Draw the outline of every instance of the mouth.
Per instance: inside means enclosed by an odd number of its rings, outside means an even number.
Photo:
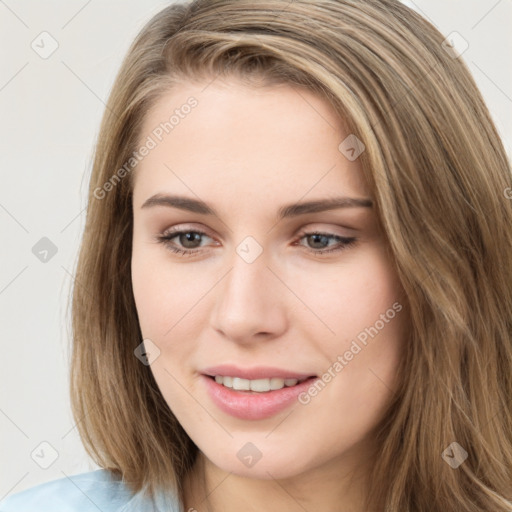
[[[254,379],[248,379],[227,375],[213,375],[201,374],[202,379],[205,385],[205,390],[213,404],[223,412],[238,419],[255,421],[269,418],[283,411],[297,403],[298,397],[312,386],[317,379],[317,376],[303,376],[296,378],[271,377]]]
[[[239,392],[247,394],[256,394],[267,393],[285,388],[297,386],[307,380],[316,379],[316,375],[296,378],[283,378],[277,377],[254,379],[248,379],[234,376],[218,375],[204,375],[223,387]]]

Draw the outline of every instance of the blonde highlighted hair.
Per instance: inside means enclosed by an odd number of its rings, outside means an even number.
[[[445,37],[418,14],[395,0],[200,0],[169,5],[148,22],[129,49],[113,86],[100,129],[90,184],[86,225],[81,245],[72,302],[73,340],[70,389],[74,416],[83,444],[96,463],[122,478],[135,491],[153,493],[165,486],[174,488],[183,500],[183,480],[199,450],[183,429],[164,400],[149,369],[133,355],[142,340],[131,284],[132,203],[133,170],[99,198],[98,192],[139,148],[143,117],[161,96],[182,81],[234,76],[262,86],[283,83],[312,90],[330,103],[349,133],[363,141],[366,150],[359,157],[406,297],[410,328],[399,371],[401,385],[376,433],[379,449],[371,477],[370,501],[388,512],[512,511],[512,200],[512,175],[509,161],[486,106],[465,64],[441,46]],[[469,454],[456,470],[444,461],[441,453],[455,441]]]

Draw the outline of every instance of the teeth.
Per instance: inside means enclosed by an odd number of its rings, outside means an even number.
[[[279,390],[286,386],[288,387],[296,385],[299,382],[306,380],[306,378],[300,379],[301,380],[295,379],[268,378],[252,380],[228,376],[215,376],[215,380],[217,383],[233,389],[239,391],[267,392],[271,390]]]

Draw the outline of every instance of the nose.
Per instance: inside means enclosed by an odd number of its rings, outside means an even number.
[[[246,344],[256,341],[260,342],[264,339],[269,340],[280,336],[286,330],[288,321],[285,303],[286,297],[284,284],[276,275],[276,269],[270,269],[264,251],[256,260],[249,262],[235,253],[231,261],[233,265],[216,288],[215,303],[212,314],[212,327],[224,337],[233,341]]]

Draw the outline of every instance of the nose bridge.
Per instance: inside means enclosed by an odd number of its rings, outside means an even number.
[[[284,328],[286,320],[283,304],[281,303],[282,291],[278,289],[282,285],[268,267],[269,263],[267,255],[262,246],[251,237],[247,237],[236,247],[230,262],[230,270],[225,276],[216,296],[215,307],[212,322],[214,327],[228,337],[239,341],[250,340],[253,335],[263,333],[276,335]]]

